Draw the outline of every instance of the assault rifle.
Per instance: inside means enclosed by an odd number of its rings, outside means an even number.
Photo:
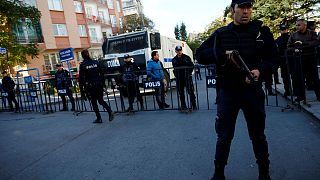
[[[245,72],[246,76],[247,76],[251,83],[254,83],[258,81],[258,80],[251,71],[246,64],[242,58],[239,52],[240,51],[234,50],[230,50],[232,51],[226,51],[226,54],[230,56],[227,58],[229,59],[240,69]]]

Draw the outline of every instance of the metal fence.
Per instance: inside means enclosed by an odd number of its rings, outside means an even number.
[[[55,79],[51,79],[43,81],[38,81],[27,84],[17,84],[16,87],[15,94],[20,107],[18,112],[40,112],[49,113],[59,111],[63,109],[61,97],[59,96],[56,88],[54,87],[55,83]],[[215,107],[216,92],[215,85],[215,66],[199,66],[193,69],[190,69],[182,67],[181,69],[187,71],[193,71],[191,78],[193,83],[194,91],[196,97],[197,109],[214,109]],[[113,111],[118,112],[125,112],[128,107],[128,88],[120,83],[121,74],[117,73],[115,74],[106,74],[106,87],[104,91],[104,100],[109,104]],[[151,82],[145,76],[141,76],[139,82],[140,85],[139,89],[144,102],[143,107],[143,111],[153,111],[159,109],[156,100],[154,89],[152,86],[147,87],[146,84]],[[166,102],[171,106],[165,110],[178,110],[181,106],[175,80],[169,76],[173,70],[172,68],[166,68],[166,82],[165,86],[167,86],[166,97]],[[72,79],[72,93],[75,100],[75,113],[88,112],[93,111],[90,101],[84,101],[81,97],[77,79]],[[6,98],[1,96],[1,100],[0,111],[9,111],[8,102],[6,102]],[[190,97],[185,87],[185,97],[188,108],[191,108]],[[140,104],[135,97],[134,110],[141,111]],[[278,106],[278,104],[269,104],[275,100],[270,101],[266,95],[267,101],[267,105]],[[71,104],[66,96],[69,109],[71,109]],[[99,111],[105,111],[101,106]]]

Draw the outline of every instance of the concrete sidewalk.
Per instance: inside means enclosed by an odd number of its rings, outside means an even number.
[[[320,101],[317,101],[316,95],[315,94],[313,90],[309,91],[310,90],[306,90],[306,98],[307,102],[305,105],[302,101],[300,104],[301,106],[301,110],[302,110],[317,119],[320,120]],[[276,87],[278,94],[284,96],[284,91],[285,93],[284,87],[282,82],[281,82],[282,84],[277,84]],[[288,106],[291,107],[295,108],[299,108],[298,104],[294,102],[294,105],[291,100],[291,96],[288,96],[287,98],[288,102]],[[273,89],[275,89],[275,87],[273,84]],[[296,97],[293,97],[293,101],[295,98]],[[282,78],[278,79],[281,80],[281,79]],[[289,108],[288,110],[290,110]]]

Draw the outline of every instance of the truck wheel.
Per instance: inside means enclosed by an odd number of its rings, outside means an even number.
[[[170,83],[169,75],[167,71],[164,71],[164,81],[163,79],[164,85],[164,89],[166,93],[169,89]]]

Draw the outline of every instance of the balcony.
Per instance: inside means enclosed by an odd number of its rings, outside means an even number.
[[[95,44],[102,44],[103,42],[101,38],[91,36],[90,39],[90,43]]]
[[[35,43],[44,43],[43,37],[33,36],[29,36],[19,35],[15,37],[18,43],[24,44]]]

